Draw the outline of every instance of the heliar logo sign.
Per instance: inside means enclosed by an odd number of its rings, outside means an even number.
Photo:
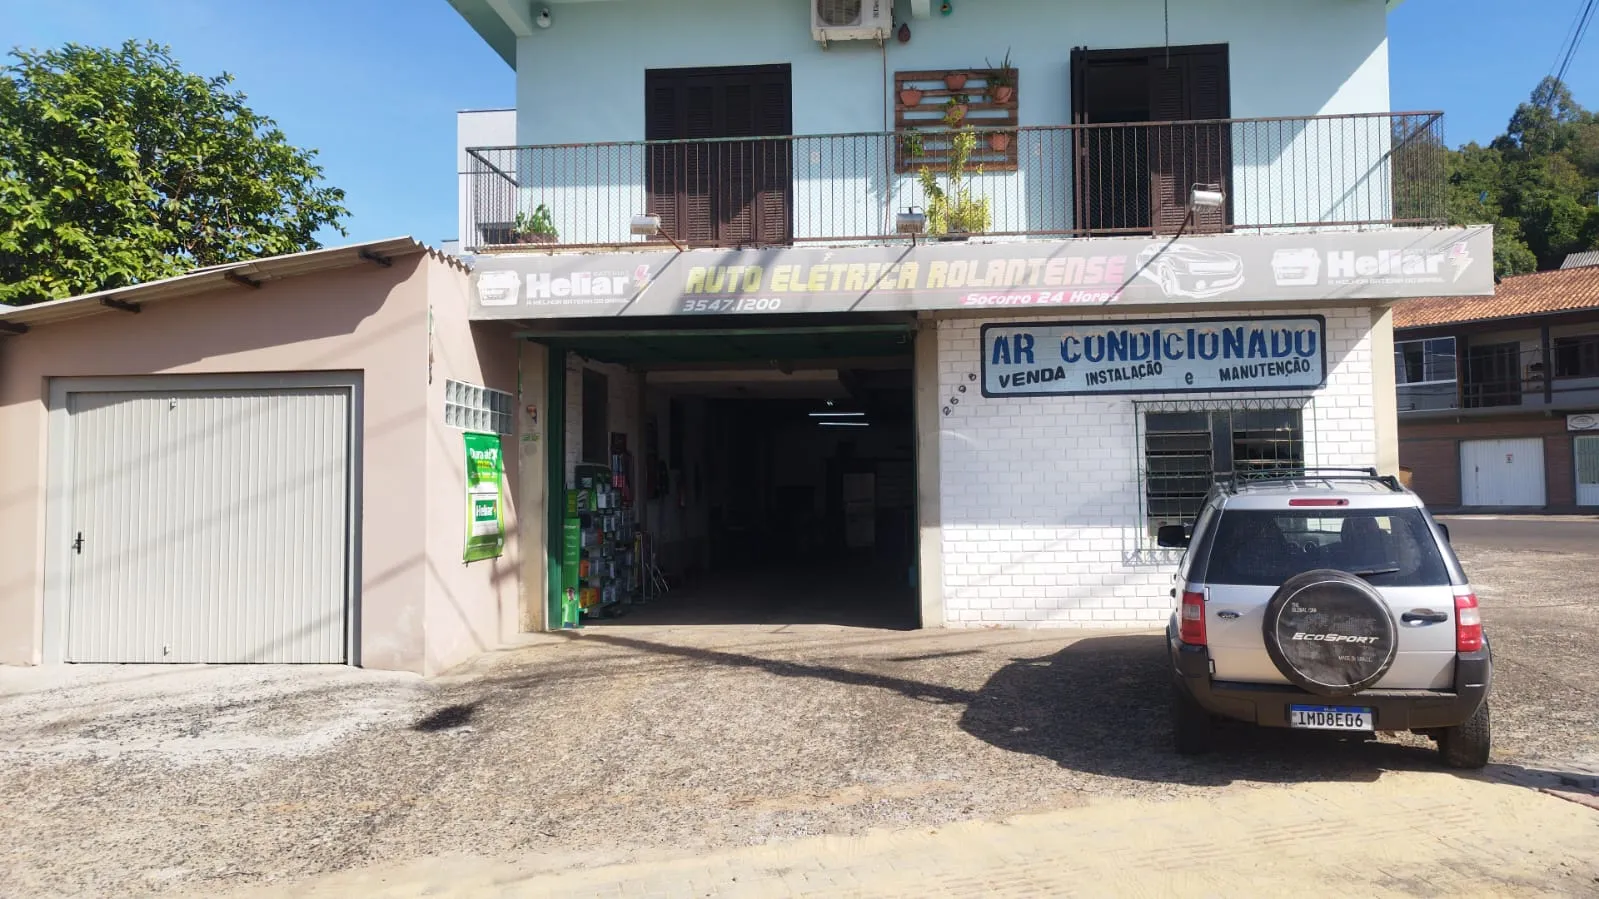
[[[503,470],[499,435],[467,431],[464,435],[466,470],[466,533],[463,560],[469,562],[498,557],[503,551],[505,539],[502,490]]]

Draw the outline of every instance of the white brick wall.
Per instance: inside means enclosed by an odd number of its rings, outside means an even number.
[[[1176,555],[1149,549],[1153,541],[1140,537],[1139,447],[1133,396],[984,398],[978,382],[981,320],[946,320],[938,323],[941,404],[951,411],[941,417],[940,460],[945,619],[949,626],[1074,627],[1135,627],[1163,625],[1173,607],[1168,593]],[[1328,380],[1304,408],[1307,465],[1370,466],[1376,458],[1369,309],[1264,310],[1212,309],[1189,317],[1319,314],[1326,317]],[[1278,394],[1177,394],[1170,399],[1211,400]],[[1067,318],[1056,316],[996,319],[1009,323]],[[1094,319],[1137,319],[1138,315],[1094,315]]]

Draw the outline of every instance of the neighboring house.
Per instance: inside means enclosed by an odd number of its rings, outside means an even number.
[[[642,530],[669,571],[750,567],[755,546],[818,544],[837,557],[877,542],[877,574],[913,569],[912,624],[1102,625],[1165,621],[1173,556],[1153,545],[1158,525],[1191,519],[1214,474],[1313,466],[1398,467],[1389,367],[1389,307],[1403,297],[1491,292],[1490,229],[1445,228],[1442,114],[1390,111],[1385,0],[1135,2],[989,0],[943,7],[928,0],[714,0],[527,3],[514,0],[450,0],[516,73],[518,147],[469,149],[466,248],[474,253],[475,319],[513,322],[525,340],[522,397],[548,411],[523,470],[546,470],[551,529],[562,521],[561,500],[595,462],[649,486],[624,519]],[[800,424],[849,408],[870,428],[811,442]],[[550,622],[565,616],[562,573],[546,574]],[[869,490],[904,479],[915,489],[874,501]],[[561,559],[563,539],[546,531],[549,559]],[[745,464],[744,456],[772,457],[769,470]]]
[[[1397,307],[1394,319],[1401,464],[1412,470],[1413,486],[1429,503],[1439,507],[1491,508],[1508,507],[1562,511],[1599,509],[1599,267],[1586,266],[1505,278],[1490,298],[1445,297],[1409,302]]]

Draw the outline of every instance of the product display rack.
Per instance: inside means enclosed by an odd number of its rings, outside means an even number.
[[[576,594],[577,603],[584,617],[604,617],[617,614],[622,607],[637,600],[639,583],[639,555],[631,486],[626,474],[630,461],[629,453],[622,452],[611,455],[611,465],[579,464],[574,471],[575,486],[568,491],[566,539],[577,541],[576,552],[570,544],[563,555],[563,583]]]

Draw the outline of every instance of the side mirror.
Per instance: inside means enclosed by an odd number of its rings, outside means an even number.
[[[1452,542],[1448,526],[1442,523],[1438,523],[1437,525],[1447,542]]]
[[[1186,548],[1191,541],[1184,524],[1160,526],[1157,531],[1157,542],[1160,547],[1169,548]]]

